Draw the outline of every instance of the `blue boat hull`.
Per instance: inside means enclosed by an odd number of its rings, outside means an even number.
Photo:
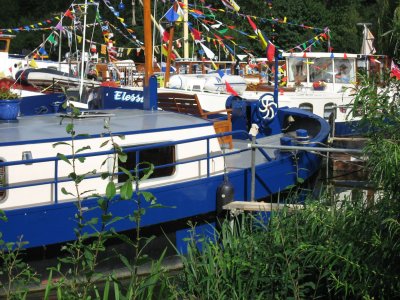
[[[77,220],[74,216],[79,212],[74,202],[56,204],[5,211],[8,221],[2,225],[0,230],[3,234],[3,240],[10,242],[21,240],[30,242],[26,247],[35,247],[69,241],[76,238],[74,231],[77,226]],[[141,226],[145,227],[216,212],[217,203],[216,196],[218,186],[223,182],[223,175],[182,183],[148,189],[157,198],[157,202],[165,207],[148,209],[143,217]],[[296,171],[291,154],[288,154],[276,161],[267,163],[256,168],[256,185],[255,196],[259,199],[281,191],[286,187],[297,183]],[[244,201],[250,200],[251,170],[247,169],[229,173],[229,180],[234,187],[234,199]],[[300,164],[297,170],[301,170],[299,176],[305,179],[309,178],[318,170],[320,158],[308,152],[301,152]],[[131,214],[138,208],[134,200],[121,200],[115,197],[110,203],[109,210],[113,216],[126,217]],[[85,209],[84,218],[87,222],[93,218],[101,219],[101,211],[98,207],[96,198],[81,202]],[[112,224],[113,228],[117,231],[136,229],[136,224],[127,217]],[[93,229],[87,226],[84,231],[91,233]],[[149,205],[143,201],[143,207]],[[100,225],[96,224],[98,230]]]

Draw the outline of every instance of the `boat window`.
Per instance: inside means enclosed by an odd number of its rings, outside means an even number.
[[[7,50],[7,41],[5,40],[0,40],[0,51],[1,51],[3,52]]]
[[[313,111],[313,105],[310,103],[303,103],[299,105],[299,108],[307,111],[312,113]]]
[[[5,187],[6,185],[6,168],[5,166],[1,166],[0,169],[0,187]],[[6,195],[6,190],[0,190],[0,201],[5,199]],[[0,162],[5,162],[2,160],[0,160]]]
[[[332,83],[333,81],[333,74],[332,59],[330,58],[312,58],[314,59],[309,59],[309,64],[310,82],[323,81],[327,83]]]
[[[303,82],[307,82],[307,67],[306,62],[308,61],[304,58],[300,58],[294,57],[293,58],[289,58],[289,64],[288,62],[289,68],[289,81],[292,82],[299,83]]]
[[[335,59],[335,82],[338,83],[350,83],[350,80],[355,77],[355,71],[349,59]]]
[[[119,162],[119,166],[131,171],[132,173],[137,164],[141,162],[148,162],[152,164],[156,167],[162,165],[171,164],[175,162],[175,146],[165,146],[167,147],[162,147],[144,150],[140,151],[139,156],[139,162],[136,161],[136,155],[137,151],[128,152],[127,154],[128,158],[127,158],[126,162]],[[167,167],[159,168],[155,169],[153,174],[149,178],[157,178],[169,176],[173,175],[175,171],[175,166],[169,166]],[[128,179],[127,175],[123,174],[118,176],[118,183],[124,182]],[[139,176],[142,177],[143,176],[143,172],[140,172]]]
[[[331,114],[334,113],[335,113],[335,104],[333,103],[328,103],[324,105],[324,117],[327,121],[328,120]]]

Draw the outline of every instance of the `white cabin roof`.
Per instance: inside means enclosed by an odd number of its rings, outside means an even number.
[[[358,54],[339,53],[319,52],[299,52],[293,53],[285,52],[281,54],[284,57],[299,57],[304,58],[304,53],[306,53],[306,58],[329,58],[333,55],[334,58],[345,58],[345,56],[348,58],[357,58]]]
[[[110,114],[110,128],[114,134],[135,134],[155,132],[160,132],[166,134],[165,132],[179,129],[200,127],[205,126],[212,126],[211,122],[197,117],[165,111],[147,111],[131,109],[118,109],[114,110],[103,110],[99,112]],[[67,117],[61,122],[60,114],[49,114],[47,115],[40,115],[20,117],[17,123],[0,123],[0,146],[60,141],[70,139],[70,137],[66,132],[65,127],[71,121]],[[87,134],[93,137],[97,137],[105,133],[104,122],[108,117],[88,117],[75,120],[74,125],[77,133],[82,134]]]

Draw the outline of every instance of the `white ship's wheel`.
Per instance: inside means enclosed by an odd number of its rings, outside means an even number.
[[[258,108],[261,119],[262,118],[265,120],[271,120],[275,117],[277,110],[277,105],[274,100],[274,95],[269,93],[266,93],[261,96],[258,101]]]

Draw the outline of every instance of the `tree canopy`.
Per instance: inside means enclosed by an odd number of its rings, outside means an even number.
[[[235,26],[232,30],[230,26],[226,33],[240,48],[250,49],[258,56],[265,55],[259,43],[255,40],[244,36],[241,32],[249,34],[254,33],[245,15],[250,15],[264,35],[280,49],[287,50],[312,39],[325,29],[329,28],[329,43],[325,41],[316,43],[311,51],[327,51],[355,53],[360,53],[362,38],[362,27],[357,23],[372,23],[369,27],[375,38],[375,46],[377,53],[392,56],[397,56],[400,16],[399,10],[395,13],[400,4],[400,0],[306,0],[302,1],[294,0],[235,0],[241,9],[238,13],[225,7],[220,0],[195,0],[190,2],[191,8],[200,10],[226,25]],[[58,16],[67,10],[72,1],[58,0],[49,1],[37,0],[2,0],[2,8],[0,12],[0,29],[19,28]],[[139,40],[143,41],[142,22],[142,9],[139,0],[91,0],[99,3],[100,7],[105,9],[105,1],[118,10],[119,4],[124,3],[125,9],[118,12],[120,16],[135,32]],[[48,32],[32,31],[15,31],[9,32],[2,30],[2,34],[12,34],[17,36],[12,45],[11,51],[15,53],[22,53],[23,49],[31,50],[38,46]],[[172,5],[171,1],[162,1],[158,0],[151,4],[157,3],[157,15],[154,19],[159,20]],[[197,19],[190,16],[191,25],[205,35],[207,32]],[[132,27],[132,3],[135,3],[136,19],[136,25]],[[129,47],[133,47],[128,40],[120,38],[120,44]],[[114,18],[113,13],[106,9],[103,18]],[[177,26],[177,35],[181,32],[181,26]],[[220,9],[212,11],[205,7],[211,7]],[[84,3],[83,0],[74,3]]]

